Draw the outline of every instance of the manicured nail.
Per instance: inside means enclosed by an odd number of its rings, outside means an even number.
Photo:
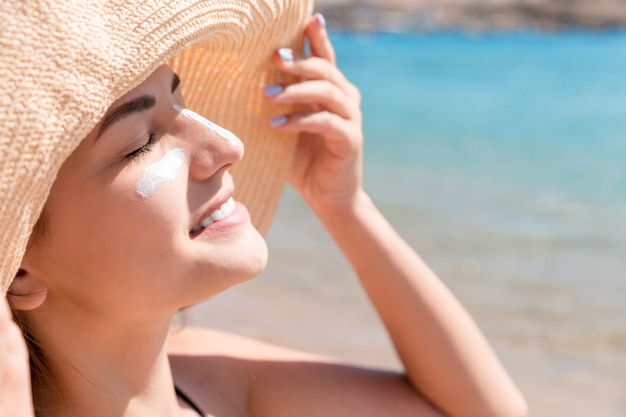
[[[273,97],[279,94],[283,91],[283,87],[279,85],[268,85],[263,88],[263,92],[265,96],[269,97]]]
[[[322,28],[326,28],[327,22],[326,24],[326,20],[322,14],[318,12],[319,13],[315,13],[315,17],[318,21],[320,25]]]
[[[278,51],[280,58],[283,62],[293,62],[294,58],[293,52],[291,49],[287,48],[280,48]]]
[[[285,116],[279,116],[270,119],[270,124],[272,127],[276,127],[284,125],[287,121],[289,119]]]

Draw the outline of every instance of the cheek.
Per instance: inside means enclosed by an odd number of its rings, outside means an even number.
[[[150,197],[142,197],[135,191],[139,175],[120,177],[105,187],[59,188],[54,190],[55,194],[51,195],[48,212],[50,229],[49,233],[48,260],[55,265],[56,274],[80,279],[97,276],[121,276],[136,275],[168,252],[175,252],[176,240],[183,230],[181,219],[185,218],[183,214],[186,200],[182,175],[157,187]]]
[[[131,269],[135,272],[141,267],[145,266],[168,251],[172,252],[177,241],[183,231],[182,222],[184,218],[186,200],[183,186],[177,181],[169,181],[158,186],[149,197],[143,197],[137,194],[135,181],[124,185],[124,192],[117,192],[113,189],[110,196],[93,211],[98,213],[96,224],[88,225],[94,232],[95,244],[93,248],[97,254],[104,253],[109,255],[110,260],[121,266],[124,270]]]

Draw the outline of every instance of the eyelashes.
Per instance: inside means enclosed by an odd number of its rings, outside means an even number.
[[[144,145],[137,149],[131,152],[124,157],[125,160],[132,160],[142,155],[149,153],[151,149],[152,149],[156,142],[156,134],[153,132],[151,132],[148,137],[147,141]]]
[[[141,156],[149,153],[152,149],[157,141],[157,134],[154,132],[150,132],[144,145],[131,152],[122,158],[126,161],[130,161],[135,159]],[[181,81],[178,75],[174,73],[172,78],[171,91],[173,94],[180,87]]]

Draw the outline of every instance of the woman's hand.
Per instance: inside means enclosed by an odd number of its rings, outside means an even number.
[[[18,327],[12,320],[6,300],[3,296],[0,307],[0,417],[34,417],[34,412],[32,403],[29,368],[27,351],[22,334]]]
[[[361,97],[357,88],[349,82],[335,65],[335,54],[327,34],[323,17],[317,13],[306,25],[305,34],[309,41],[311,53],[308,57],[295,57],[290,49],[281,49],[275,53],[274,62],[278,69],[305,80],[299,83],[285,86],[267,86],[264,91],[269,100],[276,103],[302,105],[301,111],[273,118],[270,122],[275,128],[284,131],[301,133],[293,165],[290,182],[314,211],[325,214],[340,213],[350,209],[354,204],[362,183],[362,164],[363,136],[362,132]]]

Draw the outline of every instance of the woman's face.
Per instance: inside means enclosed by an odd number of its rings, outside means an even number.
[[[228,170],[242,159],[243,143],[215,129],[211,129],[185,110],[177,78],[168,67],[162,66],[143,83],[113,104],[103,119],[63,164],[46,204],[47,232],[27,254],[26,260],[48,285],[47,305],[74,307],[95,312],[126,315],[140,312],[171,311],[199,301],[260,273],[265,266],[267,255],[265,242],[252,225],[245,207],[237,203],[233,211],[228,203],[222,210],[224,218],[203,229],[198,225],[209,216],[220,217],[216,212],[232,195],[235,186]]]

